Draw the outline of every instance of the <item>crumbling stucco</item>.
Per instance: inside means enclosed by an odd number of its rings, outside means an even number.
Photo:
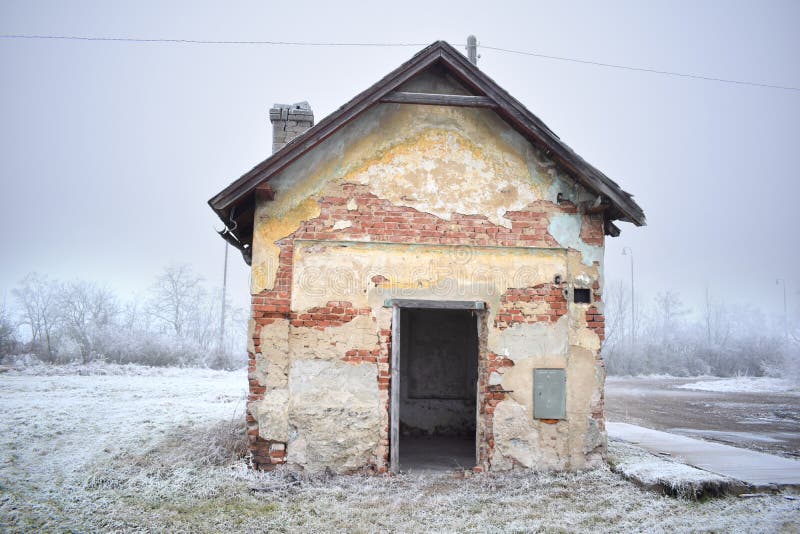
[[[449,221],[452,213],[484,215],[495,224],[511,228],[511,221],[505,217],[506,212],[518,210],[543,197],[540,186],[531,180],[524,162],[517,154],[496,152],[479,148],[458,132],[448,130],[430,129],[404,143],[394,145],[384,153],[380,160],[372,161],[361,170],[348,176],[349,181],[370,186],[371,191],[380,198],[387,199],[396,205],[408,206]],[[441,187],[442,182],[450,184],[460,184],[456,187]]]
[[[376,379],[377,369],[375,364],[352,365],[340,362],[320,360],[295,360],[291,365],[289,385],[289,417],[288,462],[312,472],[331,468],[338,472],[346,472],[364,467],[373,461],[372,453],[379,443],[379,427],[381,419],[378,388]]]
[[[256,326],[256,321],[252,318],[248,320],[247,327],[247,351],[250,355],[255,353],[254,338]]]
[[[603,369],[597,356],[602,338],[586,324],[589,305],[602,312],[602,303],[572,304],[571,287],[591,288],[597,296],[602,285],[602,240],[589,232],[583,241],[581,205],[593,197],[489,109],[424,106],[377,104],[271,178],[274,201],[258,200],[254,223],[251,290],[255,296],[272,289],[291,311],[250,327],[250,337],[259,330],[258,347],[249,340],[247,349],[255,356],[250,378],[265,392],[249,404],[261,440],[285,442],[286,462],[306,470],[348,472],[370,465],[384,466],[388,444],[388,363],[375,363],[381,349],[387,358],[392,313],[383,304],[391,298],[480,301],[486,304],[481,335],[481,358],[496,357],[506,362],[483,377],[501,401],[478,420],[478,434],[493,442],[494,454],[481,457],[485,468],[575,469],[601,460],[605,447],[602,413]],[[567,377],[567,419],[550,424],[533,419],[533,368],[565,368]],[[496,327],[495,319],[509,291],[551,284],[564,290],[565,312],[557,319],[540,319],[550,312],[549,300],[516,301],[513,322]],[[435,216],[440,224],[465,224],[449,238],[438,241],[433,228],[424,228],[433,243],[392,242],[392,231],[418,224],[418,214]],[[301,318],[332,301],[344,302],[356,315],[308,322]],[[457,82],[429,76],[413,80],[405,90],[464,91]],[[398,209],[398,219],[377,221],[377,230],[366,229],[357,216],[372,201],[390,215]],[[469,217],[486,224],[484,238],[467,246],[454,244],[469,227]],[[437,423],[420,402],[420,424],[434,428]],[[527,228],[534,228],[523,242],[511,239]],[[281,264],[281,287],[276,290],[279,256]],[[281,256],[280,240],[293,248]],[[344,192],[359,190],[358,201]],[[340,211],[323,212],[335,202]]]
[[[602,262],[603,258],[603,247],[586,244],[580,237],[581,226],[582,222],[580,214],[554,214],[551,218],[548,228],[549,232],[562,247],[578,250],[581,254],[581,260],[586,265],[591,265],[595,262]]]
[[[532,467],[536,466],[537,454],[539,452],[538,433],[528,422],[531,413],[522,405],[512,400],[505,400],[497,405],[494,414],[494,422],[495,450],[492,467],[496,470],[507,470],[513,468],[515,464],[525,467]]]
[[[290,353],[288,336],[289,328],[288,321],[284,319],[278,319],[270,324],[262,326],[260,332],[260,350],[255,359],[256,367],[254,375],[258,382],[266,387],[268,391],[275,388],[283,388],[287,386]]]
[[[352,227],[352,221],[344,220],[338,220],[332,225],[332,230],[341,230]]]
[[[371,109],[320,145],[317,149],[294,162],[270,181],[276,199],[261,203],[257,208],[253,246],[252,277],[251,289],[254,294],[273,287],[277,261],[275,241],[290,235],[303,222],[319,215],[316,203],[324,193],[343,183],[366,184],[377,197],[389,199],[396,205],[411,207],[449,219],[453,213],[485,215],[495,224],[512,228],[505,212],[521,209],[533,201],[541,199],[555,201],[558,193],[570,193],[572,180],[562,174],[534,147],[493,112],[485,109],[429,106],[423,115],[413,106],[382,104]]]
[[[294,205],[288,205],[284,203],[259,203],[256,208],[253,241],[251,277],[251,293],[256,294],[264,290],[273,288],[278,265],[279,247],[274,243],[278,240],[291,234],[298,227],[301,222],[315,217],[319,215],[319,206],[315,199],[307,198]]]
[[[556,274],[564,275],[566,268],[565,253],[560,250],[526,248],[471,247],[465,257],[462,247],[429,245],[351,242],[326,242],[296,241],[294,248],[294,271],[292,293],[292,309],[302,310],[322,305],[329,300],[351,301],[354,307],[382,308],[385,298],[429,298],[485,301],[499,305],[500,297],[509,287],[525,287],[551,282]],[[389,281],[376,285],[371,279],[378,273]]]
[[[568,351],[568,319],[566,315],[554,323],[539,322],[520,324],[516,324],[504,330],[493,330],[489,337],[489,350],[510,359],[516,364],[525,359],[537,356],[551,356],[555,355],[564,356]]]
[[[250,410],[252,414],[256,419],[258,423],[260,436],[265,440],[285,442],[288,438],[288,405],[289,395],[287,389],[273,389],[267,394],[265,398],[251,405]]]
[[[347,351],[353,349],[372,349],[378,344],[378,336],[375,322],[372,317],[361,315],[340,326],[325,329],[302,327],[291,327],[289,342],[289,347],[293,359],[308,359],[341,360]]]

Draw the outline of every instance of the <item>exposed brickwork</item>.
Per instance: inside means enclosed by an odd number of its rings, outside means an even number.
[[[586,309],[586,319],[587,327],[595,332],[599,337],[602,342],[604,339],[604,328],[605,324],[603,315],[594,304]]]
[[[301,313],[289,313],[290,325],[297,327],[311,327],[323,330],[328,327],[335,327],[340,326],[351,321],[358,315],[371,315],[371,308],[353,308],[352,303],[347,301],[330,301],[323,307],[315,307],[307,310]]]
[[[383,406],[386,422],[381,429],[379,439],[379,446],[383,452],[378,459],[378,472],[382,473],[388,471],[389,463],[390,431],[389,426],[390,396],[389,392],[390,384],[391,329],[380,329],[379,335],[378,378],[378,386],[383,402]]]
[[[489,351],[479,362],[479,393],[478,400],[479,412],[482,419],[483,439],[478,445],[479,451],[479,464],[487,466],[491,465],[492,457],[495,445],[493,428],[494,410],[497,405],[508,396],[503,390],[501,385],[489,385],[489,378],[493,372],[502,373],[506,368],[514,366],[513,360]]]
[[[258,428],[255,420],[248,412],[246,416],[247,428],[247,436],[251,455],[250,458],[253,466],[257,469],[268,471],[272,470],[277,466],[285,462],[286,447],[284,443],[264,440],[258,434]]]
[[[567,313],[567,302],[564,292],[563,284],[541,284],[527,288],[513,288],[506,291],[501,297],[500,309],[495,314],[494,327],[502,330],[517,324],[528,324],[538,322],[554,322]],[[541,306],[535,306],[538,302]]]
[[[584,214],[582,217],[582,221],[580,235],[580,239],[585,243],[589,245],[600,246],[604,246],[604,233],[603,214]]]
[[[511,223],[511,228],[496,225],[483,216],[454,214],[447,220],[404,206],[396,206],[370,193],[365,185],[343,184],[338,191],[321,198],[319,217],[301,223],[293,234],[277,242],[280,251],[273,289],[252,296],[252,316],[256,324],[253,333],[254,352],[249,353],[249,402],[262,400],[270,392],[255,378],[256,354],[261,354],[260,337],[261,328],[278,320],[288,320],[292,328],[314,328],[320,330],[339,327],[362,315],[371,315],[371,308],[356,308],[348,301],[331,301],[322,306],[306,310],[291,310],[291,299],[293,244],[295,239],[334,240],[364,240],[379,242],[483,246],[559,248],[558,244],[548,232],[550,216],[557,213],[577,213],[577,208],[569,202],[557,204],[546,201],[534,202],[524,210],[507,212],[505,216]],[[520,323],[554,322],[567,313],[568,307],[563,284],[548,283],[532,287],[511,289],[503,294],[493,324],[484,326],[504,329]],[[368,363],[377,365],[376,379],[385,415],[375,456],[369,467],[373,472],[386,472],[389,464],[389,409],[391,330],[380,325],[376,347],[351,347],[342,356],[343,361],[352,364]],[[500,385],[489,386],[489,377],[494,371],[501,374],[514,363],[508,358],[486,351],[484,339],[479,366],[479,408],[482,437],[478,442],[480,466],[490,467],[494,449],[493,416],[496,405],[507,397]],[[246,418],[253,467],[269,470],[286,461],[287,444],[264,440],[258,435],[258,423],[248,411]],[[587,244],[603,246],[603,215],[583,215],[580,236]],[[603,339],[603,316],[593,304],[586,310],[587,325]],[[371,280],[376,286],[388,281],[384,276],[374,275]],[[602,398],[592,415],[602,421]],[[599,287],[596,283],[595,300],[600,301]],[[348,225],[339,225],[335,231],[334,224],[344,220]]]
[[[254,352],[248,354],[248,377],[249,387],[248,402],[263,400],[267,392],[266,387],[255,378],[256,366],[256,355],[262,352],[260,339],[261,327],[271,324],[276,320],[290,318],[290,296],[292,277],[293,240],[285,239],[279,242],[280,249],[278,266],[273,289],[251,296],[251,312],[255,325],[252,335]],[[255,468],[263,470],[270,470],[285,461],[285,444],[262,439],[258,434],[258,424],[248,409],[246,413],[247,432],[252,463]]]
[[[368,240],[386,242],[483,246],[507,246],[556,247],[560,246],[547,231],[550,213],[577,213],[575,206],[568,203],[558,205],[545,201],[534,202],[526,211],[508,211],[505,217],[512,222],[512,228],[495,225],[484,216],[453,214],[451,220],[442,219],[434,215],[403,206],[396,206],[368,192],[366,186],[343,184],[339,196],[325,196],[320,201],[320,215],[315,219],[302,223],[299,229],[293,234],[295,238],[319,240],[336,239]],[[339,230],[332,229],[336,221],[350,221],[353,225]],[[356,206],[355,210],[348,209],[348,202],[354,202]]]
[[[377,363],[380,352],[380,347],[375,349],[354,349],[348,350],[342,360],[351,363]]]

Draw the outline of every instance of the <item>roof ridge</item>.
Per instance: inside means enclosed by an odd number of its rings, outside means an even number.
[[[276,152],[261,162],[210,199],[208,203],[227,226],[231,208],[253,193],[257,186],[335,133],[340,128],[380,101],[382,97],[408,80],[438,63],[442,63],[457,79],[471,90],[479,92],[498,104],[494,111],[529,140],[557,162],[574,178],[585,187],[608,198],[616,211],[612,218],[623,219],[638,225],[646,224],[643,211],[628,193],[615,182],[587,162],[565,143],[540,119],[445,40],[438,40],[424,48],[369,87],[358,94]]]

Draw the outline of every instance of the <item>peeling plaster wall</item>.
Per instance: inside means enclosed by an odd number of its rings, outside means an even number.
[[[382,305],[390,298],[484,301],[488,309],[481,314],[479,366],[478,427],[479,466],[485,469],[576,469],[601,461],[605,452],[603,409],[604,370],[598,353],[603,334],[602,293],[603,217],[581,213],[577,204],[592,197],[491,111],[484,109],[390,104],[378,104],[271,179],[275,200],[256,205],[251,286],[254,312],[249,331],[248,434],[255,464],[266,469],[285,462],[297,469],[349,472],[361,470],[385,471],[389,463],[389,356],[391,349],[391,311]],[[567,377],[567,418],[554,423],[533,420],[533,368],[564,367]],[[466,92],[456,82],[433,74],[409,81],[404,91]],[[572,287],[591,288],[594,302],[580,305],[571,302]]]
[[[380,103],[274,177],[269,183],[276,193],[275,200],[257,206],[253,246],[251,294],[272,288],[279,252],[274,242],[291,234],[303,220],[311,220],[319,215],[317,200],[340,184],[351,183],[367,185],[372,193],[397,205],[407,206],[449,220],[453,214],[486,216],[492,223],[508,228],[513,227],[505,212],[524,209],[528,204],[537,200],[555,201],[559,192],[567,198],[576,197],[574,181],[562,173],[537,150],[491,111],[482,109],[425,106],[424,114],[419,113],[419,106]]]
[[[502,293],[509,287],[527,287],[549,282],[557,275],[567,276],[567,256],[563,250],[535,248],[472,247],[465,251],[459,246],[427,245],[375,242],[335,241],[329,242],[297,240],[294,246],[294,271],[291,305],[292,309],[303,310],[320,306],[330,299],[351,301],[356,308],[367,307],[374,310],[383,306],[385,300],[391,298],[421,298],[445,300],[482,300],[490,304],[492,309],[498,309]],[[372,282],[377,275],[385,279],[379,283]]]
[[[349,365],[345,363],[319,360],[298,360],[291,364],[287,425],[289,429],[288,446],[288,461],[311,471],[322,471],[328,466],[340,471],[356,470],[371,462],[374,449],[378,446],[380,438],[381,406],[375,377],[377,373],[375,364]]]

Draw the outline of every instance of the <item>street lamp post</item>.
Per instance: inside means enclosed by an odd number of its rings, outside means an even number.
[[[622,255],[626,255],[630,257],[631,285],[631,316],[632,320],[631,329],[631,336],[632,346],[635,346],[636,336],[635,294],[634,277],[634,259],[632,249],[629,247],[623,247],[622,251]]]
[[[776,285],[783,284],[783,296],[784,318],[784,330],[786,343],[788,344],[789,339],[788,320],[787,302],[786,291],[786,283],[785,279],[780,278],[776,280]]]

